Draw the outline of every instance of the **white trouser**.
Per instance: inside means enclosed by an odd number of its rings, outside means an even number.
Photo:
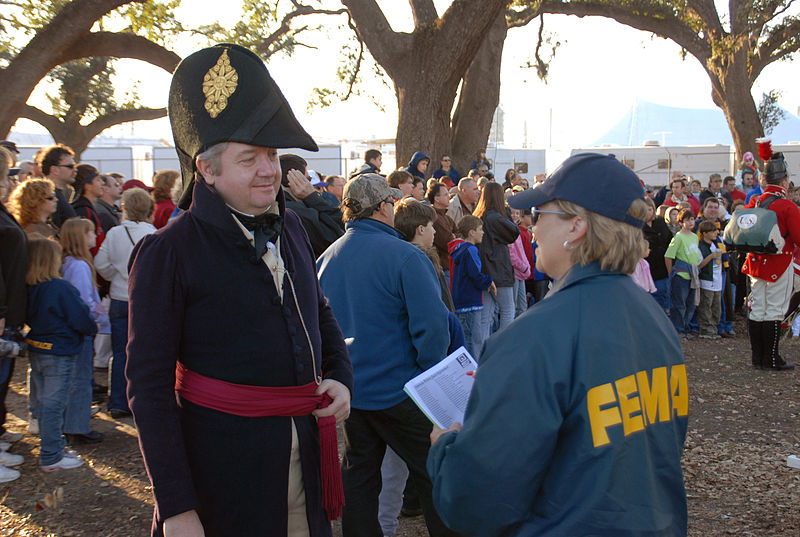
[[[750,311],[749,319],[757,322],[770,321],[782,321],[792,295],[793,287],[793,270],[790,265],[783,274],[775,282],[769,282],[750,276],[751,290],[749,297]]]

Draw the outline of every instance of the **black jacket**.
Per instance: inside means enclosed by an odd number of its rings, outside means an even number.
[[[289,191],[285,191],[286,207],[295,212],[299,217],[311,243],[315,257],[319,257],[331,244],[344,234],[344,226],[342,220],[342,214],[339,208],[333,206],[324,199],[319,192],[314,192],[302,200],[297,199]]]
[[[121,216],[121,210],[114,205],[109,204],[102,199],[98,199],[94,207],[102,225],[103,231],[107,234],[111,228],[120,224]]]
[[[699,200],[701,207],[702,207],[706,199],[713,197],[718,197],[723,196],[727,202],[728,208],[730,208],[733,202],[732,197],[729,192],[725,190],[721,190],[719,194],[716,194],[707,188],[700,193]]]
[[[52,223],[59,229],[67,219],[77,216],[75,211],[68,201],[64,193],[61,189],[57,188],[55,190],[55,194],[57,201],[57,205],[56,212],[51,217]]]
[[[644,236],[650,247],[650,253],[646,259],[648,261],[652,278],[656,280],[667,278],[669,275],[667,271],[664,256],[666,251],[673,236],[665,222],[662,218],[655,218],[651,227],[646,224],[643,227]]]
[[[482,272],[491,276],[497,287],[512,287],[514,283],[514,274],[508,246],[514,242],[520,233],[519,227],[510,219],[493,210],[489,210],[482,218],[484,235],[479,247],[481,258]]]
[[[9,328],[17,328],[23,324],[26,316],[27,298],[27,290],[25,280],[27,268],[27,241],[25,232],[3,205],[0,202],[0,318],[5,318],[5,325]]]
[[[372,164],[366,161],[361,167],[355,170],[350,174],[349,179],[351,180],[360,175],[367,173],[374,173],[379,174],[380,172],[377,167]]]
[[[163,228],[139,241],[130,257],[128,359],[126,369],[130,407],[134,415],[147,471],[152,483],[156,509],[154,535],[162,535],[163,519],[196,508],[208,537],[236,535],[286,535],[288,468],[291,442],[291,417],[245,418],[208,409],[176,397],[174,388],[176,359],[196,373],[232,383],[275,387],[304,385],[314,380],[315,374],[340,381],[352,391],[352,368],[340,328],[317,280],[315,258],[297,215],[285,208],[282,190],[277,198],[284,220],[280,238],[280,252],[286,268],[282,297],[278,296],[271,274],[234,221],[227,206],[212,188],[197,182],[191,207]],[[299,439],[310,537],[329,537],[332,531],[322,509],[317,421],[310,415],[293,418]],[[290,277],[297,295],[294,300]],[[317,371],[312,367],[312,351]]]

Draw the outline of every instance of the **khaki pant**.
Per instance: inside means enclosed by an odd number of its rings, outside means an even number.
[[[790,265],[785,272],[774,282],[769,282],[750,276],[751,290],[749,297],[750,311],[749,319],[756,322],[771,321],[782,321],[791,298],[793,287],[793,269]]]
[[[309,529],[307,519],[306,504],[298,436],[293,419],[292,421],[292,445],[290,459],[288,491],[288,537],[309,537]]]
[[[712,335],[717,334],[721,315],[721,291],[714,291],[705,289],[701,289],[700,302],[698,308],[698,317],[699,331],[701,335]]]

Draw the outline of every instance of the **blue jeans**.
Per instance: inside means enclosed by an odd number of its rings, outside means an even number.
[[[513,289],[515,304],[515,318],[523,314],[527,309],[527,297],[524,280],[519,280],[515,279]]]
[[[722,272],[723,276],[723,283],[721,305],[721,315],[718,327],[718,333],[721,334],[734,332],[733,323],[728,320],[727,313],[729,309],[729,304],[726,304],[726,292],[725,294],[726,281],[728,277],[727,271],[723,270]],[[731,283],[731,287],[729,297],[735,297],[735,285]]]
[[[381,467],[382,486],[379,498],[378,520],[384,536],[390,537],[395,535],[399,524],[398,518],[403,504],[403,494],[409,474],[407,465],[388,445]]]
[[[482,310],[455,313],[463,328],[466,345],[465,346],[468,351],[473,357],[477,361],[484,341],[481,322]]]
[[[108,410],[128,411],[129,407],[126,394],[127,382],[125,375],[125,367],[127,358],[126,349],[128,334],[128,302],[111,299],[109,310],[109,318],[111,326],[111,340],[113,357],[110,369],[110,393],[108,403]]]
[[[483,308],[481,318],[481,325],[484,342],[493,332],[492,328],[495,317],[499,311],[499,324],[497,331],[501,330],[510,324],[514,319],[515,307],[513,287],[497,287],[497,297],[488,291],[483,291]]]
[[[687,329],[689,322],[694,314],[696,309],[695,302],[695,296],[696,290],[691,288],[691,281],[676,275],[671,278],[671,301],[670,318],[677,332],[682,335],[687,333]]]
[[[60,356],[30,352],[31,384],[36,387],[37,400],[34,405],[36,410],[39,426],[41,440],[40,461],[42,465],[49,465],[54,464],[61,460],[66,443],[62,433],[68,396],[75,380],[76,366],[80,355]]]
[[[90,432],[90,427],[92,396],[93,363],[94,347],[94,336],[86,336],[81,350],[76,361],[74,379],[69,392],[64,420],[64,432],[70,434],[86,434]]]
[[[658,304],[660,305],[667,315],[669,315],[671,299],[670,298],[670,278],[662,278],[664,279],[654,280],[656,291],[653,295]]]

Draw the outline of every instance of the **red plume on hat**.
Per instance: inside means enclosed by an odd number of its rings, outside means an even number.
[[[766,138],[760,138],[756,140],[758,148],[758,152],[761,159],[766,162],[772,158],[773,153],[770,139]]]

